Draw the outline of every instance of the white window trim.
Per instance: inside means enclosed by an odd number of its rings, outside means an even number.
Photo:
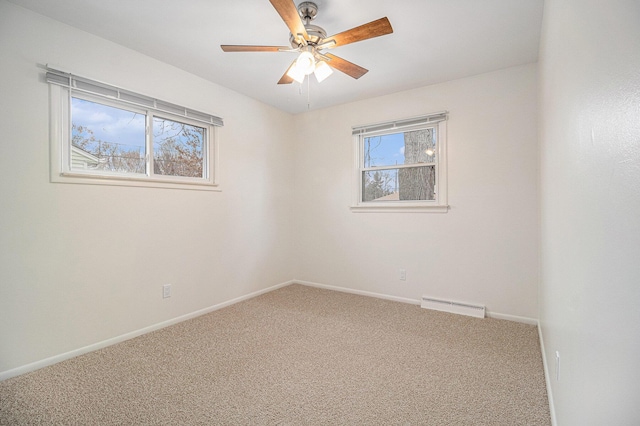
[[[351,211],[368,213],[391,212],[400,212],[409,213],[414,212],[445,213],[449,210],[447,188],[447,111],[409,119],[356,127],[353,128],[353,186]],[[378,202],[372,201],[362,202],[362,179],[364,151],[363,143],[365,137],[388,133],[390,130],[403,131],[415,130],[428,127],[436,127],[438,138],[436,145],[437,152],[436,173],[436,199],[420,201],[392,201]]]
[[[50,182],[59,183],[88,184],[145,187],[213,191],[221,191],[218,179],[218,144],[216,132],[216,127],[222,123],[221,118],[217,125],[160,110],[140,106],[122,101],[117,101],[110,97],[97,95],[74,89],[65,85],[52,83],[49,87],[50,93]],[[116,107],[136,111],[145,114],[150,111],[155,116],[194,125],[206,129],[207,140],[203,149],[205,151],[203,157],[206,177],[202,178],[139,174],[132,174],[102,173],[94,171],[72,170],[70,161],[71,157],[70,150],[71,107],[70,102],[72,96]]]

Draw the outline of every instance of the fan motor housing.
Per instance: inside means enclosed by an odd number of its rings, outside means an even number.
[[[327,37],[326,31],[321,27],[316,25],[310,24],[305,24],[305,28],[309,37],[307,43],[313,46],[321,43],[323,39]],[[296,42],[296,38],[290,33],[290,43],[293,48],[298,48],[299,44]]]
[[[318,11],[318,7],[316,3],[308,1],[304,1],[299,4],[297,8],[299,15],[302,19],[309,38],[307,41],[308,45],[314,46],[321,43],[324,38],[326,38],[326,31],[322,28],[316,25],[309,23],[316,18]],[[290,34],[290,43],[293,48],[298,48],[300,46],[293,34]]]
[[[318,7],[316,3],[308,1],[304,1],[306,2],[301,2],[298,6],[298,11],[301,18],[307,23],[312,20],[316,17],[318,11]]]

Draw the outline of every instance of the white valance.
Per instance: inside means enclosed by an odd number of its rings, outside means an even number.
[[[51,68],[47,67],[46,78],[47,82],[63,86],[73,90],[80,91],[107,98],[120,100],[134,105],[169,113],[215,126],[223,126],[223,122],[222,118],[206,113],[194,110],[123,89],[110,85]]]
[[[406,119],[385,122],[361,126],[352,127],[352,135],[359,135],[396,129],[399,131],[412,127],[428,124],[436,123],[447,119],[447,111],[435,113],[422,116]]]

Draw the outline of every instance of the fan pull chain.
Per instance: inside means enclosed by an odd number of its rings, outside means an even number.
[[[310,76],[307,76],[307,101],[308,111],[310,108]]]

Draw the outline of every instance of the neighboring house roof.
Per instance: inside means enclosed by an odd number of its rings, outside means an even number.
[[[97,168],[99,164],[103,162],[100,158],[82,149],[72,145],[71,160],[71,169],[93,169]]]
[[[392,193],[387,195],[376,199],[372,201],[399,201],[399,192],[394,192]]]

